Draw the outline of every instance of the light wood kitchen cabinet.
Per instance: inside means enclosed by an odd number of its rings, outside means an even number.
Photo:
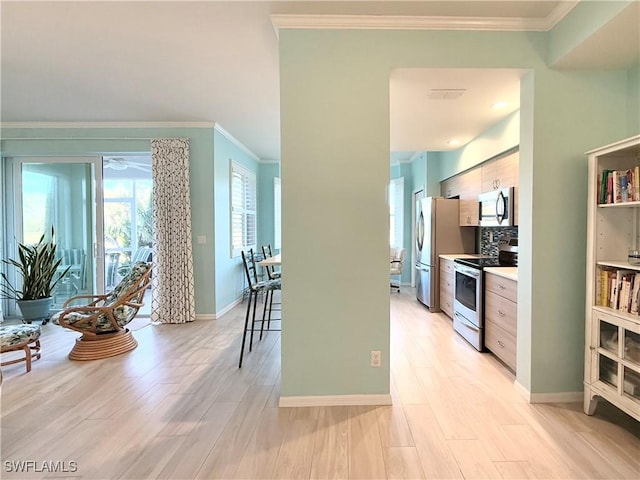
[[[479,222],[479,204],[478,200],[460,200],[459,207],[459,226],[478,226]]]
[[[482,192],[486,192],[519,185],[518,184],[519,172],[519,152],[516,151],[500,157],[486,162],[481,165],[481,188]]]
[[[485,272],[485,346],[515,372],[516,364],[517,312],[517,282],[492,273]]]
[[[485,192],[502,188],[515,187],[514,197],[514,224],[518,225],[518,187],[519,165],[519,154],[517,149],[500,157],[483,163],[476,167],[442,181],[440,185],[441,189],[441,195],[446,198],[459,198],[459,226],[479,226],[479,212],[478,195]]]
[[[454,261],[451,259],[441,258],[440,259],[440,309],[451,318],[453,318],[453,311],[454,289],[453,285],[454,279]]]
[[[456,175],[445,180],[441,182],[441,196],[448,198],[452,198],[460,196],[460,176]]]
[[[640,167],[640,134],[589,153],[587,236],[587,263],[585,333],[584,397],[584,411],[588,414],[594,414],[598,398],[605,399],[636,419],[640,421],[640,319],[637,300],[637,284],[640,280],[640,265],[629,262],[629,250],[640,250],[640,201],[632,197],[628,202],[609,200],[606,189],[602,196],[602,179],[610,172],[625,172]],[[610,284],[617,285],[615,290]]]
[[[476,167],[461,174],[459,183],[460,185],[459,226],[478,226],[479,222],[479,209],[478,196],[481,192],[481,167]]]

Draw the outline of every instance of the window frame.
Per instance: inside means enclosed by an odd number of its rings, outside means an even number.
[[[240,256],[242,251],[252,248],[256,251],[257,245],[257,205],[258,201],[257,194],[257,177],[256,173],[245,166],[231,159],[230,158],[229,195],[229,202],[230,252],[231,258],[236,258]],[[242,246],[234,245],[234,216],[242,215],[241,226]],[[242,183],[242,197],[241,202],[234,202],[234,179],[236,175],[240,176]],[[253,215],[253,242],[250,242],[248,228],[248,223],[247,219]],[[247,207],[247,190],[251,188],[254,201],[253,209]],[[236,208],[236,203],[241,203],[242,206]]]

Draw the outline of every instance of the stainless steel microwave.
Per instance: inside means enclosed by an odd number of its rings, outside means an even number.
[[[479,195],[479,204],[480,226],[513,226],[513,215],[514,187],[496,190],[485,193]]]

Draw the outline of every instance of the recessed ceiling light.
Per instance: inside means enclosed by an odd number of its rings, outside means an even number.
[[[495,103],[492,105],[492,108],[498,110],[498,109],[502,109],[508,106],[508,102],[504,101],[500,101]]]
[[[460,141],[456,139],[452,139],[447,142],[448,145],[456,146],[455,145],[460,145]]]

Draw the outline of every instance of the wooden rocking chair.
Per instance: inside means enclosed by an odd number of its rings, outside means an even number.
[[[80,295],[69,298],[63,305],[63,310],[52,317],[52,322],[66,328],[82,333],[69,354],[69,358],[73,360],[91,360],[105,358],[121,354],[137,348],[137,342],[126,325],[133,319],[144,304],[143,300],[144,294],[150,283],[151,263],[139,262],[134,265],[132,269],[110,293],[105,295]],[[83,306],[74,306],[72,303],[80,299],[92,299],[90,304]]]

